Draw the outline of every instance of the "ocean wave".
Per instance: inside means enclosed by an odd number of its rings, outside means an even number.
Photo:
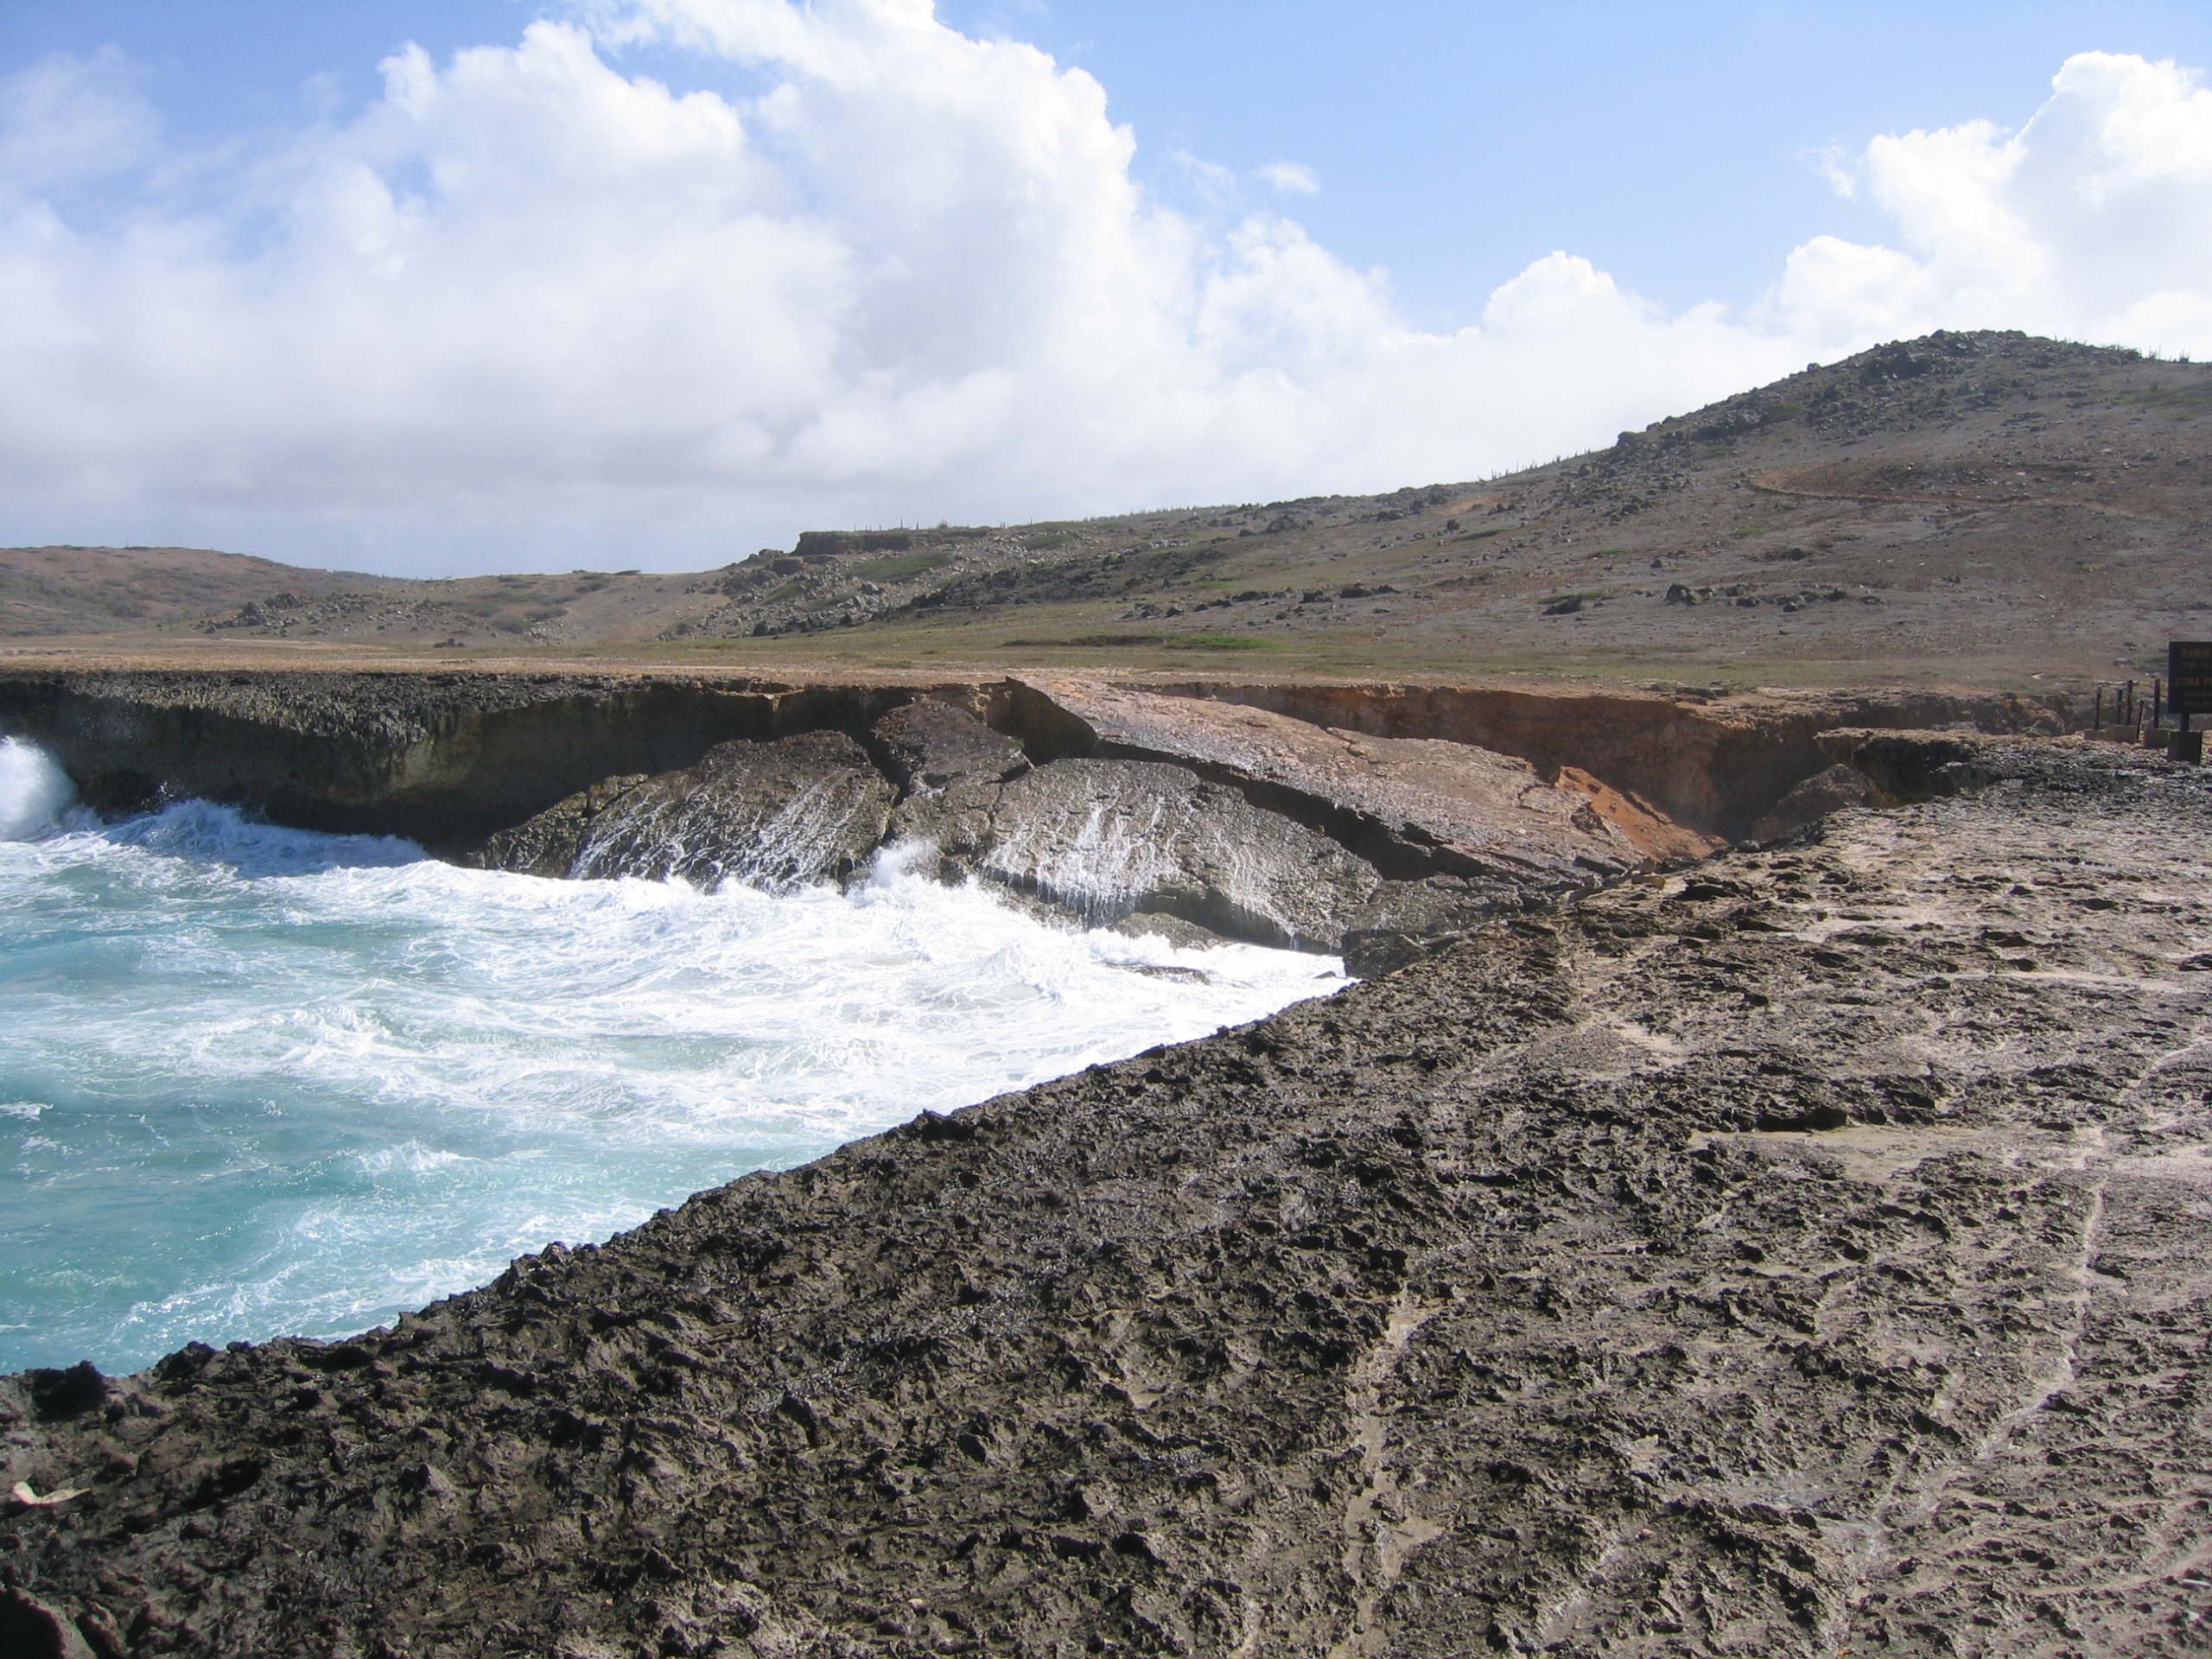
[[[90,1357],[109,1370],[142,1363],[189,1340],[346,1332],[488,1277],[519,1251],[603,1237],[694,1192],[760,1167],[803,1163],[854,1137],[1247,1019],[1343,984],[1336,961],[1243,944],[1193,950],[1159,938],[1050,925],[975,886],[944,887],[922,849],[891,849],[855,887],[775,893],[629,880],[574,882],[463,869],[425,858],[411,842],[289,830],[208,803],[185,802],[114,825],[71,822],[63,799],[35,839],[0,852],[0,1097],[39,1109],[0,1109],[0,1370]],[[60,798],[35,776],[9,802]]]

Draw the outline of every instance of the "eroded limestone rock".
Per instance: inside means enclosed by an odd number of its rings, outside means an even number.
[[[1065,760],[998,785],[966,778],[932,796],[911,798],[898,811],[895,829],[901,836],[928,839],[938,846],[946,875],[966,874],[1042,899],[1098,925],[1140,913],[1170,914],[1225,936],[1297,948],[1335,950],[1350,918],[1361,912],[1382,884],[1373,867],[1328,839],[1282,816],[1256,809],[1231,789],[1204,781],[1186,767],[1134,761]]]
[[[1872,800],[1866,777],[1851,764],[1840,762],[1797,785],[1753,825],[1750,839],[1756,843],[1775,840],[1847,807],[1868,805]]]
[[[1924,739],[1923,760],[1993,780],[1898,811],[1845,814],[1817,841],[1754,851],[1487,928],[1414,969],[1198,1041],[1099,1066],[702,1194],[598,1248],[549,1246],[483,1287],[346,1342],[193,1346],[111,1388],[103,1409],[45,1417],[20,1379],[0,1379],[0,1480],[88,1486],[73,1505],[0,1513],[0,1608],[98,1637],[102,1655],[868,1653],[1475,1654],[2081,1655],[2086,1659],[2202,1652],[2212,1479],[2202,1447],[2212,1379],[2211,866],[2184,830],[2212,816],[2212,774],[2112,746]]]
[[[883,839],[895,792],[853,738],[827,730],[764,743],[740,740],[716,745],[692,767],[640,779],[611,779],[493,838],[475,861],[489,868],[579,877],[681,878],[708,887],[734,879],[776,889],[843,878],[864,863]]]
[[[598,817],[647,779],[645,774],[628,774],[604,779],[561,801],[517,826],[497,832],[479,849],[462,861],[474,867],[555,878],[569,875]]]
[[[996,784],[1028,771],[1031,760],[1018,741],[993,729],[968,711],[932,697],[920,697],[885,715],[873,728],[877,749],[891,778],[904,791],[925,793],[940,791],[957,781],[971,779]]]
[[[1037,689],[1091,728],[1100,754],[1141,756],[1188,765],[1212,777],[1234,778],[1249,798],[1320,827],[1393,879],[1417,880],[1433,874],[1498,876],[1579,885],[1651,861],[1701,857],[1721,844],[1718,839],[1685,829],[1650,805],[1570,766],[1548,776],[1525,760],[1459,741],[1372,736],[1321,726],[1246,705],[1194,697],[1166,696],[1090,681],[1037,681]]]

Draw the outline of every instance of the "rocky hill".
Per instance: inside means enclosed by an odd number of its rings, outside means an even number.
[[[60,550],[99,575],[48,576],[56,549],[0,553],[0,624],[21,638],[99,632],[115,642],[244,649],[311,642],[388,650],[551,654],[588,648],[785,664],[1020,664],[1178,671],[1235,661],[1260,671],[1446,674],[1545,671],[1700,683],[1853,683],[1895,675],[2025,687],[2157,672],[2165,639],[2212,631],[2212,367],[2006,334],[1940,334],[1880,348],[1624,435],[1611,448],[1510,476],[1362,498],[1325,497],[1014,527],[817,532],[703,574],[482,577],[448,582],[375,582],[165,550]],[[135,563],[168,580],[162,603],[133,616],[120,575]]]

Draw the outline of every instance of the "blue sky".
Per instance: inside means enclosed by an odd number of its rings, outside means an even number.
[[[0,345],[0,483],[15,453],[29,489],[0,512],[0,537],[204,537],[379,563],[516,560],[551,543],[668,562],[810,522],[937,515],[996,518],[1465,476],[1587,442],[1805,360],[1927,326],[2018,326],[2185,351],[2212,328],[2200,243],[2173,229],[2209,203],[2212,9],[2171,4],[1384,6],[944,0],[838,0],[803,14],[769,0],[286,4],[177,0],[13,0],[0,14],[0,92],[17,175],[0,210],[0,258],[45,309]],[[10,431],[35,392],[83,399],[137,377],[135,395],[60,435]],[[611,116],[607,99],[645,77],[709,101]],[[409,41],[428,54],[404,99],[378,66]],[[506,435],[455,451],[455,399]],[[599,161],[538,166],[567,132]],[[380,389],[370,411],[342,392],[364,370]],[[610,192],[607,156],[642,171]],[[496,47],[463,75],[454,53]],[[1098,441],[1150,429],[1159,444]]]
[[[1313,167],[1321,187],[1297,213],[1319,240],[1356,268],[1387,267],[1408,312],[1433,327],[1468,321],[1494,288],[1541,253],[1573,250],[1669,307],[1751,299],[1788,249],[1819,232],[1878,235],[1878,212],[1839,200],[1817,168],[1821,153],[1859,148],[1871,136],[1985,118],[2017,127],[2045,99],[2053,70],[2073,52],[2095,49],[2212,64],[2212,6],[2178,3],[1698,4],[1477,4],[1131,0],[949,0],[937,15],[967,33],[1027,40],[1105,85],[1112,118],[1136,130],[1140,177],[1171,200],[1200,206],[1188,157],[1243,173],[1284,159]],[[574,10],[527,0],[12,0],[0,10],[0,73],[52,54],[117,47],[143,68],[153,100],[180,133],[210,138],[298,121],[330,92],[355,110],[382,90],[378,61],[410,40],[442,59],[464,46],[512,43],[530,20]],[[639,50],[619,60],[682,86],[744,85],[723,66]]]

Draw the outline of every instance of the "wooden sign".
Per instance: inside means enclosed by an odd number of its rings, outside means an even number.
[[[2212,714],[2212,641],[2173,641],[2169,644],[2167,699],[2170,710],[2178,715]]]

